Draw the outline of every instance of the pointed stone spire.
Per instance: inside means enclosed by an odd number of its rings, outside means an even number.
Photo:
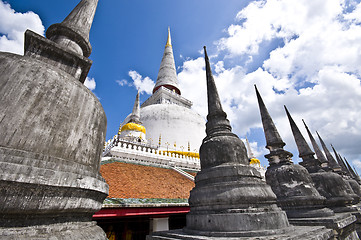
[[[303,162],[298,163],[303,166],[311,173],[319,171],[321,167],[321,162],[317,159],[315,159],[314,154],[315,154],[311,149],[300,131],[298,127],[291,116],[286,106],[284,106],[287,115],[289,120],[293,135],[299,152],[299,157],[302,158]]]
[[[180,95],[181,93],[178,86],[178,82],[176,70],[173,53],[171,42],[171,39],[170,30],[168,27],[168,34],[167,43],[166,43],[164,52],[157,78],[156,83],[153,89],[153,94],[162,86],[168,89],[173,91],[173,90],[178,94]]]
[[[266,181],[271,187],[274,192],[277,196],[278,205],[282,207],[286,212],[289,219],[297,218],[298,219],[303,218],[324,217],[333,215],[333,212],[329,209],[325,208],[324,203],[325,198],[321,196],[313,184],[309,173],[306,168],[301,165],[293,164],[291,158],[293,154],[283,149],[285,144],[281,138],[261,97],[256,86],[255,87],[257,96],[264,130],[268,148],[270,152],[269,154],[264,156],[268,159],[270,165],[265,173]],[[305,155],[312,158],[313,152],[311,151]],[[293,123],[294,127],[295,125],[286,108],[287,115]],[[302,146],[302,152],[306,147]]]
[[[201,171],[198,172],[195,181],[195,185],[190,194],[189,201],[190,211],[187,217],[187,225],[184,230],[194,232],[193,234],[199,234],[208,236],[212,239],[219,239],[221,236],[229,239],[242,236],[249,237],[248,230],[253,236],[260,236],[270,229],[277,232],[277,229],[286,229],[289,225],[287,218],[284,212],[280,210],[276,204],[276,197],[269,186],[263,181],[259,172],[253,167],[249,165],[246,148],[244,144],[236,135],[232,133],[229,121],[226,119],[226,115],[222,108],[217,89],[212,74],[206,50],[204,46],[206,68],[208,103],[208,122],[206,126],[207,135],[204,139],[200,148],[200,153]],[[234,235],[240,233],[244,235]],[[254,222],[252,219],[258,219]]]
[[[355,173],[359,176],[358,172],[357,171],[353,165],[353,169]]]
[[[349,173],[346,166],[343,161],[342,158],[341,159],[339,155],[332,144],[331,145],[331,146],[335,155],[338,165],[340,166],[342,171],[346,174],[348,174]]]
[[[265,155],[271,165],[276,164],[280,162],[291,162],[292,153],[284,150],[283,147],[286,145],[281,138],[269,113],[256,86],[255,84],[255,89],[257,96],[261,117],[264,131],[267,145],[266,148],[270,150],[270,154]]]
[[[303,122],[308,134],[311,141],[312,145],[317,157],[318,161],[323,165],[328,165],[328,162],[326,158],[322,152],[314,138],[311,133],[308,127],[303,119],[302,120]]]
[[[356,167],[351,167],[351,166],[348,162],[346,158],[344,158],[345,162],[346,162],[348,167],[349,167],[350,171],[354,177],[355,180],[358,181],[358,182],[361,186],[361,179],[355,168]]]
[[[346,158],[344,158],[346,164],[349,171],[354,179],[359,180],[358,174],[357,176],[354,170],[353,170],[351,166],[348,162]]]
[[[208,56],[206,51],[206,47],[204,47],[205,60],[206,70],[207,83],[208,113],[207,118],[208,122],[206,124],[206,131],[207,135],[213,135],[211,134],[219,131],[231,133],[231,126],[227,117],[226,113],[223,111],[221,103],[215,83],[212,73],[210,65]]]
[[[131,115],[130,115],[128,123],[131,122],[138,124],[141,124],[140,117],[140,107],[139,90],[136,96],[136,98]]]
[[[343,168],[344,168],[346,173],[351,177],[353,177],[353,175],[351,171],[350,171],[343,158],[339,153],[338,155],[338,159],[340,159],[341,164],[342,162]]]
[[[310,148],[299,129],[291,116],[286,106],[284,106],[287,116],[289,120],[293,135],[299,152],[299,157],[303,159],[306,158],[313,158],[314,154],[315,154]]]
[[[281,138],[270,115],[257,88],[254,84],[257,97],[263,126],[266,139],[267,146],[265,147],[271,150],[274,148],[281,148],[286,145],[285,144]]]
[[[255,158],[254,154],[253,153],[249,142],[247,136],[246,138],[246,143],[248,151],[248,155],[249,159]]]
[[[98,2],[98,0],[82,0],[65,19],[62,23],[53,24],[49,27],[46,33],[47,38],[59,44],[64,46],[81,55],[85,57],[89,57],[92,49],[89,40],[89,34],[90,30],[94,17]]]
[[[349,176],[350,176],[356,180],[357,181],[361,180],[357,177],[357,176],[355,172],[354,172],[352,168],[349,164],[345,157],[341,158],[343,157],[340,155],[339,156],[342,160],[343,158],[343,161],[346,167],[349,174]]]
[[[325,153],[326,157],[327,158],[329,167],[333,169],[335,171],[340,171],[341,169],[340,165],[338,164],[329,151],[326,145],[322,139],[317,131],[316,130],[316,134],[317,134],[320,141],[323,149]]]

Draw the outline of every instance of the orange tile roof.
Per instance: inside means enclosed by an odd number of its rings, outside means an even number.
[[[194,182],[188,179],[182,175],[171,169],[167,169],[155,167],[132,164],[120,162],[113,162],[107,164],[101,165],[100,171],[103,177],[109,185],[109,198],[160,198],[173,199],[180,198],[185,199],[189,198],[189,192],[194,186]]]

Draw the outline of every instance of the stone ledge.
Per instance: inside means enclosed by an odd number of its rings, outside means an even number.
[[[164,232],[156,232],[151,235],[147,236],[146,240],[182,240],[180,239],[189,240],[306,240],[320,240],[333,239],[334,234],[333,230],[322,227],[295,227],[293,226],[288,228],[275,230],[263,231],[256,231],[234,232],[207,232],[193,231],[192,233],[188,233],[183,230],[176,230]]]

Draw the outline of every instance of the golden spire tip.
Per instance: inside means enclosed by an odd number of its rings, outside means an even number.
[[[170,46],[171,48],[171,45],[172,47],[171,42],[170,27],[168,27],[168,36],[167,40],[166,47]]]

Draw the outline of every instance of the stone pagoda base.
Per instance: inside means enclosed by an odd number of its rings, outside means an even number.
[[[334,235],[333,230],[320,227],[291,226],[287,228],[275,230],[257,231],[231,232],[209,232],[191,231],[184,229],[170,231],[164,232],[155,232],[148,236],[147,236],[146,240],[174,240],[178,239],[187,240],[234,240],[268,240],[272,239],[276,240],[319,240],[334,239]]]
[[[100,227],[96,225],[96,222],[66,222],[68,223],[63,223],[44,225],[40,225],[25,227],[4,228],[0,228],[0,238],[3,240],[11,240],[15,239],[20,240],[45,240],[49,239],[56,240],[86,240],[90,239],[95,240],[106,240],[107,238],[105,233]]]
[[[349,213],[340,213],[330,217],[316,218],[293,218],[289,219],[290,224],[301,226],[324,226],[329,229],[333,229],[337,239],[347,239],[351,240],[355,239],[359,239],[358,235],[356,231],[356,217]]]

